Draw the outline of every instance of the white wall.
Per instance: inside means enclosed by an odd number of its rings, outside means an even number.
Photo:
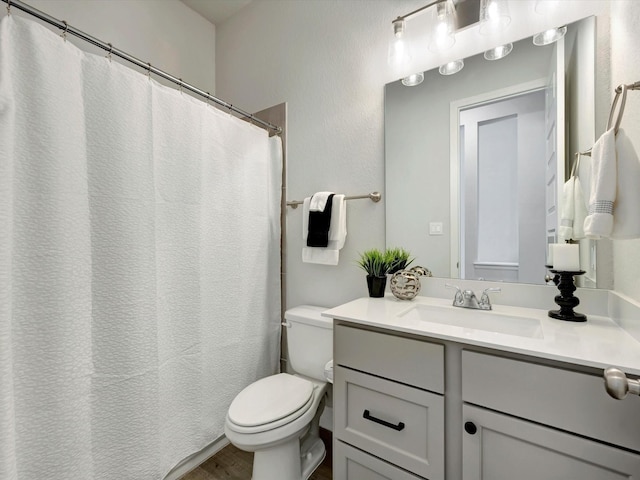
[[[352,195],[384,190],[383,117],[383,85],[389,80],[386,67],[386,35],[392,18],[422,4],[422,0],[399,2],[384,0],[369,2],[343,1],[339,2],[274,0],[266,2],[256,1],[217,28],[216,48],[217,68],[216,82],[218,95],[251,111],[257,111],[274,104],[287,101],[288,135],[288,199],[300,200],[316,191],[331,190]],[[301,263],[302,210],[287,209],[288,289],[287,306],[306,303],[331,307],[367,293],[364,273],[354,263],[358,253],[372,247],[384,247],[384,204],[360,200],[348,202],[348,237],[337,267]]]
[[[26,0],[28,4],[60,20],[66,20],[68,24],[118,48],[205,91],[209,91],[213,94],[215,90],[215,26],[178,0],[36,0]],[[105,54],[102,50],[69,36],[68,38],[82,49],[96,53]],[[15,7],[11,10],[17,15],[23,15]]]
[[[632,83],[640,80],[640,51],[637,47],[640,43],[640,3],[636,0],[620,0],[612,2],[611,15],[611,83],[610,98],[613,99],[613,88],[622,83]],[[614,272],[614,286],[617,291],[640,301],[640,240],[615,240],[613,244]],[[633,145],[636,152],[640,152],[640,91],[632,91],[628,93],[625,111],[621,127],[625,130]],[[640,216],[640,205],[637,212]]]
[[[374,190],[384,191],[384,134],[383,89],[385,84],[400,77],[399,73],[390,71],[386,63],[388,41],[391,35],[391,20],[426,4],[423,0],[330,1],[322,0],[272,0],[254,2],[227,21],[217,26],[216,47],[216,83],[218,96],[249,111],[256,111],[281,102],[288,102],[288,199],[301,199],[318,190],[332,190],[349,194],[362,194]],[[374,204],[368,201],[350,201],[348,209],[348,238],[338,267],[309,265],[301,263],[301,211],[289,209],[287,213],[288,243],[287,306],[307,303],[330,306],[367,294],[364,275],[353,263],[359,252],[372,247],[385,247],[384,204]],[[533,18],[533,2],[511,2],[513,21],[506,38],[514,40],[527,36],[557,21],[567,23],[592,13],[600,7],[597,2],[564,0],[560,6],[566,10],[555,19]],[[477,39],[477,33],[471,28],[463,32],[449,55],[464,57],[480,52],[491,39]],[[440,64],[442,57],[428,54],[424,48],[417,56],[412,68],[426,70]],[[423,16],[409,22],[408,27],[416,30]]]

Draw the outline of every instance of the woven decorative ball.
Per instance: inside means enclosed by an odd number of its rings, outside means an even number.
[[[419,266],[415,266],[408,270],[420,276],[432,277],[432,272],[428,269],[425,267]]]
[[[419,274],[406,270],[397,271],[391,278],[390,283],[390,288],[393,295],[400,300],[410,300],[417,296],[421,289],[420,276]]]

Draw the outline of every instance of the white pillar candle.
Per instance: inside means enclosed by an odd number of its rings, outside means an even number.
[[[556,244],[553,249],[553,269],[559,271],[569,271],[573,272],[580,271],[579,250],[579,244]]]

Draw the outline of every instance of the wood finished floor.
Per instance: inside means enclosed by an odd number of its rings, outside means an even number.
[[[215,455],[198,467],[182,477],[180,480],[250,480],[252,471],[253,453],[243,451],[238,449],[232,445],[228,445]],[[327,456],[323,462],[310,477],[310,480],[332,480],[331,457],[329,450]]]

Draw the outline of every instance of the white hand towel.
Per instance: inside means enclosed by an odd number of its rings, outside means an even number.
[[[339,250],[343,248],[346,240],[347,231],[346,228],[346,206],[345,195],[341,194],[335,194],[332,200],[332,209],[330,225],[328,236],[329,241],[327,247],[307,247],[306,244],[308,232],[308,221],[311,198],[305,198],[303,206],[303,239],[302,258],[303,262],[328,265],[337,265],[339,260]]]
[[[316,192],[311,198],[309,207],[309,211],[316,212],[323,212],[325,209],[327,200],[330,195],[335,192]]]
[[[564,240],[579,240],[584,238],[584,221],[587,214],[587,210],[585,205],[583,192],[579,178],[573,175],[564,185],[563,194],[563,199],[561,209],[561,221],[559,229],[559,236]]]
[[[614,207],[614,225],[611,237],[617,239],[623,239],[640,238],[640,161],[632,143],[622,128],[620,128],[616,137],[617,166],[618,172],[616,197]]]
[[[616,197],[617,169],[615,139],[614,129],[609,129],[596,142],[592,150],[591,189],[589,203],[589,211],[584,223],[584,231],[587,238],[597,239],[610,236],[613,228],[613,203]]]

